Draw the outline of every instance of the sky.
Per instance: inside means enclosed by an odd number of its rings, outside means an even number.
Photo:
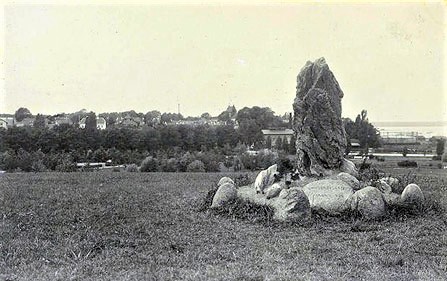
[[[20,107],[26,107],[33,113],[51,114],[77,111],[84,108],[98,113],[132,110],[144,113],[154,109],[163,112],[177,112],[179,103],[183,116],[197,116],[205,112],[215,116],[233,104],[239,109],[245,106],[271,107],[278,115],[291,111],[296,89],[296,76],[307,61],[324,57],[344,92],[342,116],[354,119],[362,109],[367,109],[369,119],[376,122],[391,121],[447,121],[446,56],[446,6],[442,2],[402,4],[334,3],[268,3],[254,5],[253,2],[224,4],[216,2],[210,5],[172,3],[168,5],[148,3],[104,5],[104,0],[101,5],[49,5],[11,4],[3,6],[2,29],[3,40],[0,106],[0,113],[13,113]]]

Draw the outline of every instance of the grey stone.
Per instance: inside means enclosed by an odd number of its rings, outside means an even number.
[[[323,210],[330,214],[334,215],[339,214],[349,209],[349,204],[348,200],[353,193],[352,187],[344,181],[340,180],[323,179],[308,184],[304,186],[303,190],[309,200],[311,208],[317,210]]]
[[[384,177],[380,179],[386,182],[386,183],[392,187],[397,186],[399,184],[399,180],[397,178],[391,177]]]
[[[261,193],[263,193],[265,189],[274,183],[275,177],[278,173],[277,168],[277,164],[275,164],[265,169],[267,170],[262,170],[257,176],[254,184],[256,192]]]
[[[227,177],[223,177],[219,180],[218,185],[219,187],[225,183],[230,183],[234,185],[235,185],[234,181],[231,178]]]
[[[309,202],[307,197],[301,190],[292,188],[290,189],[282,189],[278,197],[267,199],[265,195],[257,193],[251,186],[244,186],[237,189],[237,196],[242,199],[261,206],[270,206],[274,211],[273,219],[277,221],[288,222],[303,222],[310,218],[311,212]]]
[[[340,172],[335,178],[343,181],[350,185],[354,190],[359,190],[360,188],[360,183],[357,178],[356,178],[350,174],[349,174],[345,172]]]
[[[307,197],[303,191],[298,189],[292,189],[288,190],[286,196],[281,199],[276,200],[274,204],[275,213],[274,214],[274,219],[278,221],[289,222],[303,222],[309,220],[311,216],[311,210],[309,201]]]
[[[375,187],[369,186],[355,192],[350,199],[351,210],[355,210],[359,212],[364,218],[369,219],[374,219],[379,218],[385,215],[386,208],[384,198],[383,200],[382,193]]]
[[[278,196],[283,188],[279,183],[275,183],[266,190],[265,195],[266,193],[266,198],[269,199],[273,198]]]
[[[235,186],[233,184],[229,183],[225,183],[219,187],[215,195],[214,195],[212,203],[211,208],[216,208],[221,207],[226,203],[236,198],[237,198],[237,190]]]
[[[379,180],[378,183],[377,189],[378,188],[380,192],[387,194],[392,193],[392,189],[390,185],[384,180]]]
[[[345,172],[355,177],[357,177],[359,176],[358,171],[355,165],[352,161],[349,160],[344,158],[341,165],[340,170],[343,172]]]
[[[294,123],[293,127],[296,137],[296,146],[298,159],[297,166],[298,171],[304,175],[315,175],[320,176],[329,174],[328,171],[338,169],[342,166],[346,147],[346,140],[345,133],[341,117],[341,99],[344,94],[333,74],[330,70],[324,58],[320,58],[313,63],[309,61],[301,70],[297,78],[297,91],[293,106],[294,110]]]
[[[400,200],[403,205],[410,207],[422,207],[423,204],[425,199],[423,194],[422,191],[419,186],[413,183],[406,186],[401,195],[401,200]]]

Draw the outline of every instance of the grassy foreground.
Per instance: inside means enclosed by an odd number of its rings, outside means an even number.
[[[434,208],[419,216],[397,216],[378,222],[362,222],[346,219],[317,219],[305,226],[266,224],[196,211],[197,202],[223,174],[181,173],[96,173],[70,173],[6,174],[0,176],[0,280],[77,280],[81,279],[102,280],[443,280],[447,279],[447,214]],[[443,170],[418,169],[416,181],[422,188],[427,199],[447,207],[447,173]],[[395,170],[406,174],[409,170]]]

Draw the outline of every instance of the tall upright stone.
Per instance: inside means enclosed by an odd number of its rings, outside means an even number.
[[[320,58],[313,62],[308,61],[298,74],[297,81],[297,91],[293,106],[294,110],[294,122],[293,127],[296,137],[296,147],[298,159],[297,167],[300,173],[309,176],[322,176],[330,174],[332,170],[336,170],[340,168],[343,162],[344,155],[346,148],[346,140],[345,133],[341,117],[341,99],[344,94],[324,58]]]

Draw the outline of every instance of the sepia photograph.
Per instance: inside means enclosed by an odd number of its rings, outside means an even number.
[[[447,280],[447,1],[337,1],[171,0],[164,1],[72,0],[5,1],[1,2],[0,17],[1,66],[0,95],[0,280],[227,280],[244,281],[303,280]]]

